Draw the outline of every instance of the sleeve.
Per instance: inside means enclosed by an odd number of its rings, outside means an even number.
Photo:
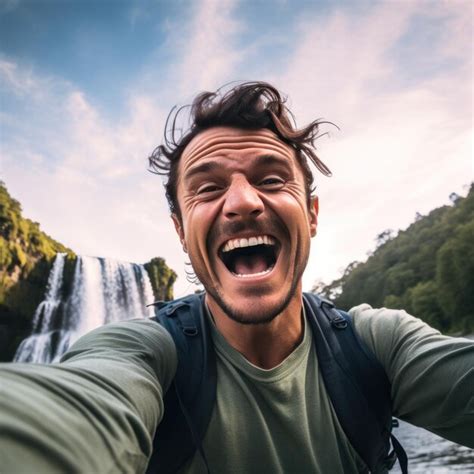
[[[145,320],[134,320],[103,326],[80,338],[58,364],[47,365],[10,363],[0,365],[0,472],[71,473],[135,473],[144,472],[151,454],[154,432],[163,415],[163,397],[175,374],[177,362],[176,350],[170,335],[156,322]]]
[[[364,304],[351,309],[356,331],[382,364],[391,382],[391,393],[394,416],[431,431],[449,440],[474,448],[474,341],[464,338],[457,338],[445,336],[418,319],[401,310],[373,309],[368,305]]]

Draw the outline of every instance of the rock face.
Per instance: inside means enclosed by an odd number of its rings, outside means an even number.
[[[148,273],[152,287],[155,300],[168,300],[173,299],[173,286],[177,276],[175,272],[167,266],[164,259],[159,257],[155,257],[147,263],[144,266]]]
[[[66,253],[68,265],[75,259],[75,254],[70,250],[41,231],[38,223],[22,217],[20,203],[10,196],[4,184],[0,181],[0,361],[10,360],[18,344],[29,332],[31,328],[31,320],[36,308],[43,298],[48,277],[55,257],[58,252]]]
[[[22,340],[32,333],[34,316],[36,310],[45,297],[48,280],[57,253],[65,254],[62,273],[61,298],[66,302],[72,295],[75,276],[78,260],[78,255],[40,230],[39,224],[23,217],[20,203],[10,196],[4,184],[0,181],[0,361],[8,361],[12,360],[16,350]],[[176,278],[175,272],[168,267],[163,258],[154,258],[144,266],[149,277],[155,300],[167,300],[173,298],[173,285]]]

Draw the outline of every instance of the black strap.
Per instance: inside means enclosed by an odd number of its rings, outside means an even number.
[[[394,451],[396,453],[396,457],[398,458],[402,474],[408,474],[408,460],[407,455],[404,449],[399,442],[395,437],[396,436],[391,435],[391,440]]]
[[[341,426],[352,445],[371,471],[377,471],[383,464],[390,448],[391,415],[390,384],[382,366],[361,342],[353,329],[350,316],[346,313],[336,310],[331,303],[311,294],[304,294],[304,300],[308,318],[312,325],[319,365],[329,396]]]
[[[146,473],[170,474],[178,472],[198,449],[209,473],[209,468],[202,444],[215,404],[217,377],[215,355],[203,305],[203,294],[189,296],[163,305],[159,303],[155,319],[166,328],[174,340],[178,356],[178,366],[174,381],[164,398],[165,410],[163,419],[158,428],[154,440],[154,450]]]

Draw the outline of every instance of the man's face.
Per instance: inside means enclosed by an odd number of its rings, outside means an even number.
[[[227,127],[215,127],[202,132],[191,141],[184,151],[180,161],[177,194],[182,217],[172,216],[184,249],[188,254],[195,272],[207,291],[208,304],[212,307],[216,304],[233,320],[243,323],[261,323],[271,321],[295,298],[301,299],[301,278],[309,255],[310,237],[315,235],[317,222],[317,199],[308,210],[303,174],[296,160],[294,151],[269,130],[244,130]]]

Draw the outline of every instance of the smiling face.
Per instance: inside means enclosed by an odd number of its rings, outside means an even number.
[[[172,216],[183,247],[188,254],[195,272],[207,291],[206,300],[212,312],[222,312],[235,321],[242,323],[262,323],[270,321],[285,310],[292,301],[301,303],[301,278],[309,255],[310,237],[315,235],[317,222],[317,200],[308,208],[303,174],[296,160],[294,151],[269,130],[244,130],[226,127],[215,127],[200,133],[187,146],[180,160],[177,193],[181,217]]]

